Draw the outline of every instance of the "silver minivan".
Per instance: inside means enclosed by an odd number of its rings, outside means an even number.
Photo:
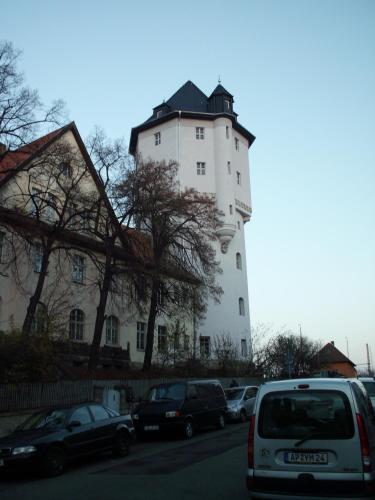
[[[252,499],[292,499],[296,500],[329,499],[356,499],[360,498],[375,499],[375,423],[364,389],[357,380],[345,379],[299,379],[265,383],[259,389],[250,423],[248,442],[248,461],[247,486]]]

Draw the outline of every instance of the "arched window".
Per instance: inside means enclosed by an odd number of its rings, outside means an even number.
[[[70,312],[69,331],[69,337],[71,340],[82,341],[84,336],[84,323],[85,319],[84,312],[79,309],[74,309]]]
[[[239,298],[239,313],[241,316],[245,316],[245,311],[244,300],[243,298]]]
[[[32,321],[31,330],[33,334],[41,334],[45,332],[47,327],[47,309],[45,305],[41,302],[39,302],[36,308],[35,314],[34,317]]]
[[[242,268],[242,258],[240,253],[238,251],[236,254],[236,268],[241,270]]]
[[[118,335],[119,325],[118,318],[114,316],[108,316],[106,320],[106,344],[118,345]]]

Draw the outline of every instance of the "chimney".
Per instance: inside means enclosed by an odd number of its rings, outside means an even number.
[[[4,154],[7,150],[7,146],[4,144],[0,142],[0,155]]]

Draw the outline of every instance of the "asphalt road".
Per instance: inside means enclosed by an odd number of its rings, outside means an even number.
[[[109,455],[89,458],[73,464],[69,467],[65,474],[57,478],[45,479],[29,472],[0,474],[0,500],[145,500],[226,499],[248,499],[245,483],[246,467],[246,447],[248,423],[244,424],[228,424],[224,430],[209,430],[199,433],[190,441],[154,438],[134,445],[129,456],[125,459],[114,459]]]

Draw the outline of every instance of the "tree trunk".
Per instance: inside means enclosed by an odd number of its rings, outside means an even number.
[[[29,303],[26,314],[23,324],[22,329],[22,333],[25,335],[30,335],[32,327],[33,321],[35,317],[36,310],[41,297],[44,286],[45,280],[47,274],[49,262],[49,258],[51,253],[51,244],[49,243],[44,250],[43,255],[41,269],[39,274],[38,279],[37,285],[33,295],[30,298]]]
[[[157,313],[157,305],[158,293],[160,286],[160,280],[153,280],[148,321],[147,330],[146,342],[146,346],[143,367],[143,371],[149,371],[151,367],[153,350],[154,342],[154,332],[155,324]]]
[[[112,275],[111,267],[113,248],[113,242],[110,242],[107,246],[106,253],[106,257],[103,281],[101,286],[99,303],[97,307],[97,311],[95,324],[93,338],[90,350],[90,355],[88,365],[88,369],[90,373],[94,372],[97,366],[99,359],[100,346],[101,342],[104,323],[106,306]]]

